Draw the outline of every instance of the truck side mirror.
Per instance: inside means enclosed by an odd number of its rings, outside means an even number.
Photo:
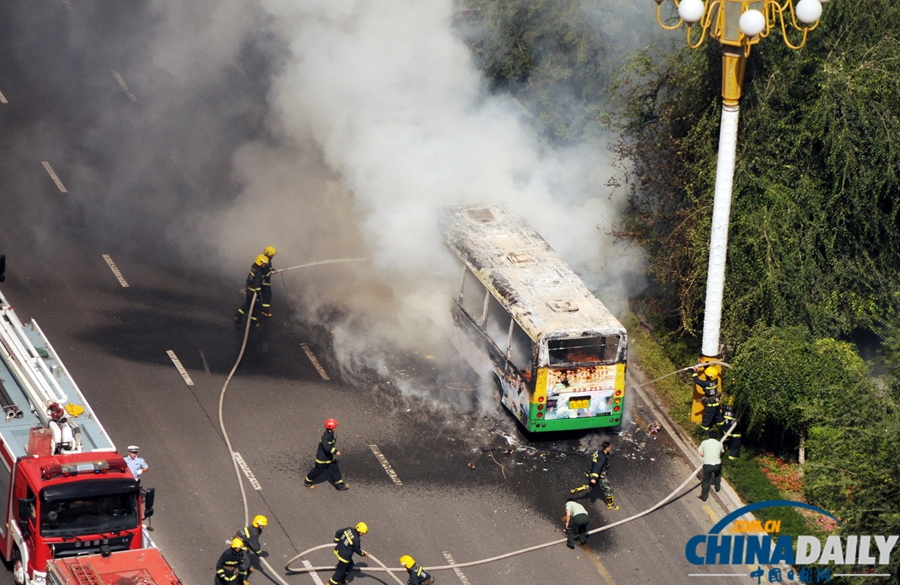
[[[26,498],[20,498],[17,502],[18,507],[17,522],[21,531],[24,535],[28,535],[30,532],[29,523],[28,523],[31,513],[31,507],[30,500]]]
[[[155,496],[155,488],[150,487],[152,488],[142,489],[141,495],[144,502],[144,519],[151,517],[153,514],[153,508]]]

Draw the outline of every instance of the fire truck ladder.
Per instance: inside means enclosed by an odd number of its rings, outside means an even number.
[[[23,325],[4,296],[0,292],[0,356],[22,387],[28,398],[35,413],[45,425],[50,421],[49,409],[53,403],[63,408],[68,402],[68,396],[59,384],[43,359],[48,356],[47,350],[35,348],[28,336]],[[30,326],[41,338],[45,337],[33,320]],[[6,405],[2,405],[9,419],[9,412]],[[13,417],[18,417],[14,412]]]
[[[105,583],[90,561],[85,562],[79,561],[70,565],[71,571],[77,582],[78,583],[71,585],[106,585]]]

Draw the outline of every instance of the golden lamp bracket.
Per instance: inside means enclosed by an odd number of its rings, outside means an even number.
[[[773,29],[780,28],[785,42],[792,49],[800,49],[805,45],[807,34],[818,26],[819,20],[809,24],[804,24],[797,19],[793,0],[673,0],[676,10],[684,2],[690,2],[696,8],[702,7],[702,15],[695,21],[687,22],[677,15],[679,20],[673,24],[667,24],[672,18],[663,19],[662,4],[667,0],[655,0],[657,4],[657,17],[659,25],[666,30],[674,30],[686,24],[687,45],[694,50],[702,45],[707,35],[725,46],[740,48],[744,57],[749,56],[751,47],[770,34]],[[741,30],[741,18],[747,11],[755,11],[760,28],[758,33],[750,37]],[[792,35],[801,34],[800,39],[793,43],[789,37],[789,28]],[[824,3],[829,0],[819,0]]]

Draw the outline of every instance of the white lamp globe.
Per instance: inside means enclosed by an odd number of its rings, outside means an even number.
[[[822,6],[820,0],[800,0],[800,2],[796,5],[795,10],[796,17],[803,23],[807,25],[810,25],[816,22],[822,14]]]
[[[685,22],[689,24],[693,24],[701,19],[705,10],[705,6],[702,0],[682,0],[679,5],[678,10],[679,17]]]
[[[766,22],[764,15],[759,11],[754,9],[752,10],[748,10],[742,14],[739,20],[739,28],[746,36],[751,38],[757,36],[764,30]]]

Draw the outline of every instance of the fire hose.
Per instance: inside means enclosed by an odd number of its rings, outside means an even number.
[[[249,523],[249,508],[242,474],[224,424],[223,411],[224,399],[227,388],[243,357],[248,342],[251,319],[248,318],[240,351],[237,359],[226,380],[220,395],[218,411],[220,427],[231,457],[243,501],[245,526]],[[456,564],[425,567],[426,571],[453,570],[485,564],[532,552],[567,542],[566,537],[488,558]],[[697,466],[681,484],[656,504],[645,510],[624,519],[587,531],[588,535],[597,534],[648,515],[663,506],[675,497],[692,481],[696,481],[696,476],[703,464]],[[327,543],[304,550],[287,561],[284,569],[289,573],[312,573],[320,571],[333,571],[335,566],[309,566],[308,561],[303,561],[306,566],[299,568],[290,566],[296,561],[315,551],[334,547],[334,543]],[[385,572],[400,585],[405,585],[395,574],[406,570],[402,568],[388,568],[378,559],[367,552],[367,557],[373,560],[380,567],[356,567],[367,572]],[[365,259],[356,258],[314,262],[275,271],[277,273],[307,267],[328,264],[365,261]],[[271,576],[283,585],[289,585],[269,564],[263,557],[259,561],[271,572]],[[729,437],[737,425],[736,421],[728,429],[720,440],[720,444]],[[689,366],[666,375],[656,381],[685,370],[692,369],[697,366]],[[731,367],[725,362],[707,362],[702,365],[720,364],[726,367]],[[258,294],[254,292],[251,302],[251,313]]]

